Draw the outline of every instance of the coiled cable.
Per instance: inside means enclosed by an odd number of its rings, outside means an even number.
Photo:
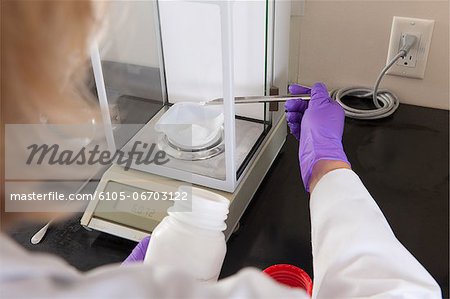
[[[377,119],[384,118],[393,114],[399,106],[399,99],[393,92],[384,89],[378,90],[381,81],[387,71],[395,64],[397,60],[407,55],[409,51],[418,39],[413,35],[405,34],[407,35],[402,36],[402,45],[399,51],[380,72],[373,89],[366,87],[349,87],[333,90],[330,96],[338,102],[343,108],[347,117],[357,119]],[[341,100],[346,96],[351,96],[364,99],[371,98],[376,109],[360,109],[348,106]]]

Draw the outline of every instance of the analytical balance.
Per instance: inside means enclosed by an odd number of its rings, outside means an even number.
[[[278,109],[277,104],[262,103],[238,104],[237,97],[270,95],[277,91],[282,95],[287,93],[289,45],[290,1],[135,1],[110,3],[110,20],[102,38],[92,50],[92,63],[98,97],[103,116],[106,138],[111,149],[129,152],[136,146],[153,145],[168,155],[164,165],[132,163],[129,170],[115,163],[106,171],[97,187],[95,199],[90,202],[81,220],[81,225],[136,241],[148,235],[165,215],[165,210],[174,203],[168,200],[134,201],[105,201],[98,194],[160,194],[175,192],[180,185],[192,184],[222,194],[231,201],[225,234],[227,239],[238,224],[239,220],[280,150],[287,135],[283,109]],[[193,147],[179,146],[155,127],[172,105],[182,102],[207,102],[218,98],[222,98],[223,122],[218,134],[206,144],[197,144]]]

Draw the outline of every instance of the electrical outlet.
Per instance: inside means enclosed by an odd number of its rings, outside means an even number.
[[[386,74],[423,79],[425,74],[426,65],[428,57],[434,24],[434,20],[421,19],[400,17],[394,16],[391,31],[390,41],[387,62],[389,62],[399,52],[401,37],[405,34],[415,35],[417,37],[417,41],[406,56],[398,60],[389,70]]]
[[[421,34],[419,33],[415,33],[409,32],[407,33],[403,33],[401,34],[402,38],[405,34],[414,35],[417,39],[415,44],[410,50],[406,56],[399,59],[396,63],[399,66],[405,67],[414,68],[417,66],[418,54],[419,44],[420,46]],[[399,41],[397,51],[401,48],[401,43],[399,39]]]

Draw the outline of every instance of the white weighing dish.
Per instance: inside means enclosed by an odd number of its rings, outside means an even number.
[[[188,102],[179,102],[171,106],[158,121],[155,126],[155,130],[166,135],[170,142],[182,148],[194,148],[203,146],[212,142],[221,132],[224,120],[223,108],[220,106],[206,105],[202,103]]]

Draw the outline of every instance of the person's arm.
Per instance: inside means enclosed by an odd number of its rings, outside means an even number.
[[[311,210],[314,277],[313,298],[364,298],[371,297],[394,298],[440,298],[440,288],[430,275],[396,238],[382,213],[356,174],[352,171],[342,145],[342,137],[344,126],[344,110],[330,98],[324,84],[315,84],[311,91],[311,102],[293,100],[286,102],[287,119],[291,132],[299,141],[299,160],[303,183],[307,191],[312,191],[310,201]],[[304,88],[295,85],[290,87],[291,93],[305,93]]]
[[[311,210],[314,281],[313,298],[363,298],[372,297],[395,298],[441,298],[440,288],[435,281],[423,267],[396,238],[381,211],[357,175],[351,170],[346,167],[329,171],[319,178],[311,194]]]
[[[165,267],[156,268],[137,262],[123,266],[115,265],[104,266],[86,273],[81,273],[60,259],[46,254],[32,254],[21,248],[6,236],[0,235],[0,298],[50,298],[54,299],[83,298],[89,299],[136,298],[153,298],[162,299],[183,298],[187,299],[208,298],[214,299],[219,298],[262,298],[305,299],[310,297],[303,290],[290,288],[277,283],[271,278],[257,269],[244,269],[232,276],[215,283],[208,284],[194,280],[189,274],[177,271],[176,265],[169,265]]]
[[[309,184],[311,192],[313,191],[316,185],[324,175],[333,170],[340,169],[351,169],[350,165],[347,163],[342,161],[328,160],[321,160],[317,162],[313,168],[310,181]]]

